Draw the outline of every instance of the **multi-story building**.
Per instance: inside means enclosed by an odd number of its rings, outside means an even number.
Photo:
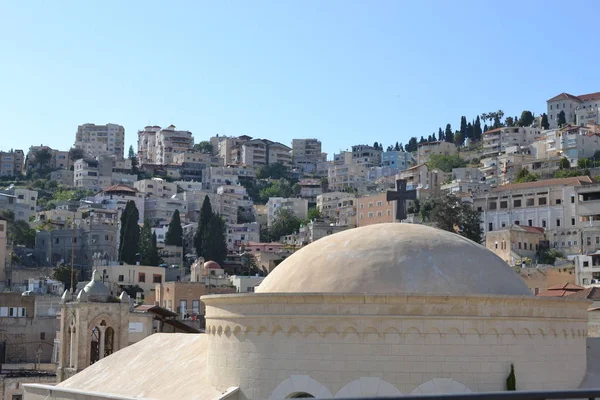
[[[16,220],[29,221],[31,217],[35,215],[37,204],[38,191],[23,188],[15,188],[12,184],[8,189],[0,190],[0,209],[4,209],[13,211]]]
[[[353,162],[353,153],[349,151],[340,151],[340,153],[334,153],[333,164],[336,165],[352,164]]]
[[[255,168],[251,166],[243,165],[227,165],[229,166],[212,167],[205,169],[203,175],[202,180],[205,189],[209,189],[215,191],[220,186],[224,184],[229,185],[238,185],[241,181],[245,181],[254,179],[256,175]]]
[[[3,291],[6,286],[6,268],[8,264],[8,259],[7,257],[8,253],[7,249],[8,241],[8,228],[6,220],[0,216],[0,291]]]
[[[51,180],[56,182],[60,185],[68,187],[73,187],[74,183],[74,171],[61,169],[57,170],[51,172],[50,177]]]
[[[244,164],[256,167],[262,166],[266,166],[278,163],[282,164],[288,167],[292,166],[291,148],[281,143],[275,142],[265,139],[252,139],[231,147],[231,159],[234,164]]]
[[[400,172],[397,176],[398,179],[403,179],[407,181],[407,190],[416,190],[417,192],[418,198],[424,198],[433,194],[437,194],[441,188],[441,184],[446,181],[446,177],[451,175],[440,170],[432,170],[425,164],[419,164]]]
[[[217,193],[221,198],[221,203],[225,206],[230,206],[236,210],[238,218],[242,218],[244,220],[248,220],[253,218],[253,201],[248,194],[246,188],[240,185],[222,185],[217,188]],[[233,213],[232,209],[231,213]]]
[[[218,156],[213,155],[192,150],[189,150],[184,152],[175,154],[173,157],[173,165],[179,166],[179,171],[180,179],[185,180],[201,181],[205,170],[209,167],[213,166],[217,167],[222,165],[222,159]]]
[[[512,266],[521,265],[528,259],[535,263],[539,254],[540,246],[546,240],[543,228],[531,226],[511,225],[494,231],[488,232],[485,238],[485,246],[501,258],[507,263]]]
[[[248,222],[250,223],[232,224],[227,224],[226,232],[227,234],[227,246],[229,251],[238,251],[242,248],[249,246],[250,242],[260,242],[260,228],[258,222]]]
[[[432,154],[445,155],[451,155],[456,154],[457,150],[456,146],[452,143],[447,142],[443,141],[438,141],[434,142],[425,142],[418,145],[417,152],[417,164],[421,164],[427,162]]]
[[[396,168],[399,170],[403,170],[409,168],[412,164],[413,159],[411,154],[407,152],[401,151],[388,151],[383,153],[382,154],[382,167],[389,167]]]
[[[117,160],[115,156],[101,156],[96,159],[85,158],[75,161],[73,175],[73,184],[75,188],[95,190],[100,190],[117,184],[132,185],[137,179],[137,175],[130,174],[127,166],[131,167],[131,160]]]
[[[69,157],[69,152],[53,149],[47,146],[41,145],[39,146],[31,146],[25,159],[25,169],[28,173],[37,169],[48,168],[53,170],[60,169],[70,169],[72,163]],[[42,160],[37,160],[36,156],[40,151],[47,156]]]
[[[352,162],[358,165],[362,165],[368,167],[380,166],[382,157],[382,151],[372,146],[366,145],[353,145],[352,148]]]
[[[23,150],[11,150],[7,152],[0,151],[0,176],[11,176],[17,177],[23,174],[24,170],[24,160],[25,158]]]
[[[309,201],[314,203],[316,201],[316,197],[323,192],[320,179],[307,178],[305,179],[300,179],[298,183],[301,189],[299,195],[303,198],[308,199]]]
[[[457,194],[462,193],[469,193],[476,194],[489,192],[491,189],[491,185],[485,180],[483,172],[477,168],[454,168],[452,171],[451,182],[443,184],[440,188],[444,191]]]
[[[328,192],[317,196],[316,203],[318,209],[326,221],[342,226],[356,227],[356,195],[352,193],[342,192]]]
[[[296,217],[302,220],[306,219],[308,215],[308,200],[299,198],[293,198],[271,197],[266,204],[267,208],[267,225],[270,226],[272,225],[276,217],[277,210],[282,209],[287,209],[292,211]]]
[[[201,303],[200,299],[206,292],[204,282],[165,282],[155,285],[155,304],[170,311],[176,312],[182,320],[189,316],[193,318],[204,315],[204,308]]]
[[[200,210],[206,196],[208,196],[211,204],[212,211],[220,216],[228,223],[237,223],[238,219],[238,212],[236,196],[229,193],[223,194],[218,194],[212,191],[194,190],[189,190],[179,194],[178,197],[182,199],[187,205],[187,216],[189,221],[198,221],[200,216]]]
[[[169,224],[175,211],[179,209],[181,221],[185,221],[187,218],[187,203],[180,199],[175,198],[151,197],[145,197],[144,213],[143,216],[150,221],[151,226],[160,226]]]
[[[591,105],[584,109],[583,106],[578,107],[575,112],[576,123],[578,126],[595,125],[600,124],[600,107],[596,106],[592,107]],[[600,101],[597,102],[600,103]]]
[[[145,210],[145,195],[132,187],[124,185],[114,185],[101,191],[94,195],[91,199],[95,202],[100,204],[109,209],[121,211],[124,210],[128,201],[133,200],[139,213],[139,223],[143,222],[143,218]]]
[[[562,110],[565,114],[566,123],[571,124],[580,123],[580,121],[576,121],[576,111],[580,110],[581,122],[587,119],[586,117],[586,113],[589,109],[596,110],[597,114],[597,109],[600,103],[600,92],[575,96],[564,92],[546,101],[547,103],[547,112],[550,128],[557,128],[558,115]]]
[[[316,139],[292,139],[292,158],[294,167],[298,168],[305,173],[312,173],[316,170],[316,166],[319,161],[326,161],[326,153],[322,153],[322,146],[320,140]]]
[[[159,178],[154,178],[150,179],[145,179],[134,182],[134,188],[143,193],[147,196],[155,197],[170,198],[177,193],[177,185],[174,183],[168,182],[163,179]]]
[[[544,136],[540,128],[522,127],[503,127],[490,130],[483,134],[483,156],[492,156],[504,153],[528,153],[530,150],[529,146],[537,140]]]
[[[360,165],[352,163],[350,164],[333,165],[328,172],[328,180],[329,190],[336,191],[341,191],[349,189],[356,189],[367,181],[369,169],[366,165]]]
[[[223,161],[224,165],[228,165],[236,163],[237,152],[232,152],[232,149],[242,143],[252,140],[252,137],[244,135],[237,137],[230,137],[224,136],[211,138],[211,143],[213,143],[213,149]],[[215,142],[218,145],[215,149]]]
[[[564,157],[566,157],[572,165],[576,165],[579,159],[584,158],[591,158],[600,148],[600,135],[596,134],[592,126],[567,126],[560,129],[555,129],[546,131],[544,136],[531,145],[532,152],[538,160],[558,159]]]
[[[151,164],[164,165],[172,163],[174,155],[180,153],[185,152],[193,148],[194,140],[192,133],[188,131],[177,130],[173,124],[168,127],[163,129],[158,126],[146,126],[143,131],[138,131],[138,156],[140,164]]]
[[[115,156],[119,159],[123,159],[124,149],[124,143],[125,131],[123,126],[115,124],[98,125],[89,123],[78,126],[74,147],[82,149],[87,157],[94,158],[101,156],[111,155]]]
[[[395,222],[396,201],[386,201],[386,193],[382,192],[358,197],[356,200],[357,204],[357,223],[357,227],[365,226],[380,223],[386,223]]]

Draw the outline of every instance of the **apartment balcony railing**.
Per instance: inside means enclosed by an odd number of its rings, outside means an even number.
[[[600,389],[575,389],[577,390],[555,391],[514,391],[470,393],[438,395],[424,395],[412,396],[414,395],[391,397],[361,397],[360,400],[453,400],[529,400],[564,399],[600,399]],[[358,398],[343,398],[346,400],[359,400]]]

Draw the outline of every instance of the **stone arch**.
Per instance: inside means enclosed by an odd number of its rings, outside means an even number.
[[[411,395],[443,394],[450,394],[471,393],[472,391],[465,385],[453,379],[449,378],[433,378],[432,380],[425,382],[417,387],[411,393]]]
[[[357,398],[369,396],[376,397],[397,397],[403,395],[394,385],[378,377],[362,377],[344,385],[334,396],[336,398]]]
[[[88,325],[88,329],[90,330],[97,326],[112,326],[112,327],[116,326],[115,322],[112,317],[105,313],[102,313],[93,318]]]
[[[310,395],[316,398],[331,398],[333,397],[330,391],[322,384],[308,375],[293,375],[280,383],[274,390],[268,400],[280,400],[290,398],[301,393]]]

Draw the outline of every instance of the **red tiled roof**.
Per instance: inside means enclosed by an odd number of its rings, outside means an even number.
[[[501,128],[496,128],[491,130],[487,130],[487,131],[483,133],[486,134],[498,132],[507,127],[499,127]]]
[[[581,101],[581,99],[577,96],[575,96],[564,92],[548,100],[547,101],[547,102],[559,100],[564,99],[569,99],[577,101]]]
[[[564,283],[560,284],[547,288],[549,289],[546,290],[562,290],[579,291],[584,290],[584,287],[567,282]]]
[[[493,192],[499,192],[511,190],[522,189],[536,188],[548,186],[562,186],[560,185],[571,186],[569,185],[579,186],[593,183],[590,177],[586,176],[580,176],[578,177],[560,178],[543,180],[532,182],[521,183],[502,185],[494,189]]]
[[[587,101],[591,100],[600,99],[600,92],[597,92],[593,93],[576,96],[582,101]]]
[[[565,297],[573,295],[575,292],[570,291],[558,290],[547,290],[549,291],[540,292],[535,296],[540,297]]]
[[[544,228],[540,227],[528,226],[524,226],[518,225],[520,228],[527,232],[534,233],[544,233]]]
[[[109,187],[100,192],[123,192],[138,193],[138,190],[134,188],[125,185],[119,184],[117,184]]]

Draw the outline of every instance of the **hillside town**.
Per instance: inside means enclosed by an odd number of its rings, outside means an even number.
[[[131,134],[122,125],[85,123],[77,127],[71,148],[54,148],[50,142],[0,153],[0,371],[16,371],[2,374],[4,395],[22,393],[19,384],[61,382],[116,351],[156,333],[197,333],[206,331],[204,295],[251,292],[287,258],[312,243],[336,233],[383,223],[424,225],[452,232],[481,244],[505,261],[526,283],[533,295],[563,297],[571,294],[600,302],[600,92],[581,95],[562,93],[547,100],[544,114],[524,110],[519,116],[506,116],[502,110],[460,117],[460,124],[448,124],[428,134],[393,143],[348,143],[348,148],[332,155],[323,152],[323,138],[299,138],[284,144],[273,138],[227,135],[205,135],[174,126],[145,126],[137,131],[137,148],[124,145]],[[97,318],[99,326],[92,333],[92,346],[76,345],[69,338]],[[65,310],[82,315],[81,326],[67,324]],[[98,301],[106,303],[101,313],[93,305]],[[23,366],[35,366],[26,373],[15,372]],[[112,317],[114,327],[101,324]],[[589,330],[599,324],[591,317]]]

